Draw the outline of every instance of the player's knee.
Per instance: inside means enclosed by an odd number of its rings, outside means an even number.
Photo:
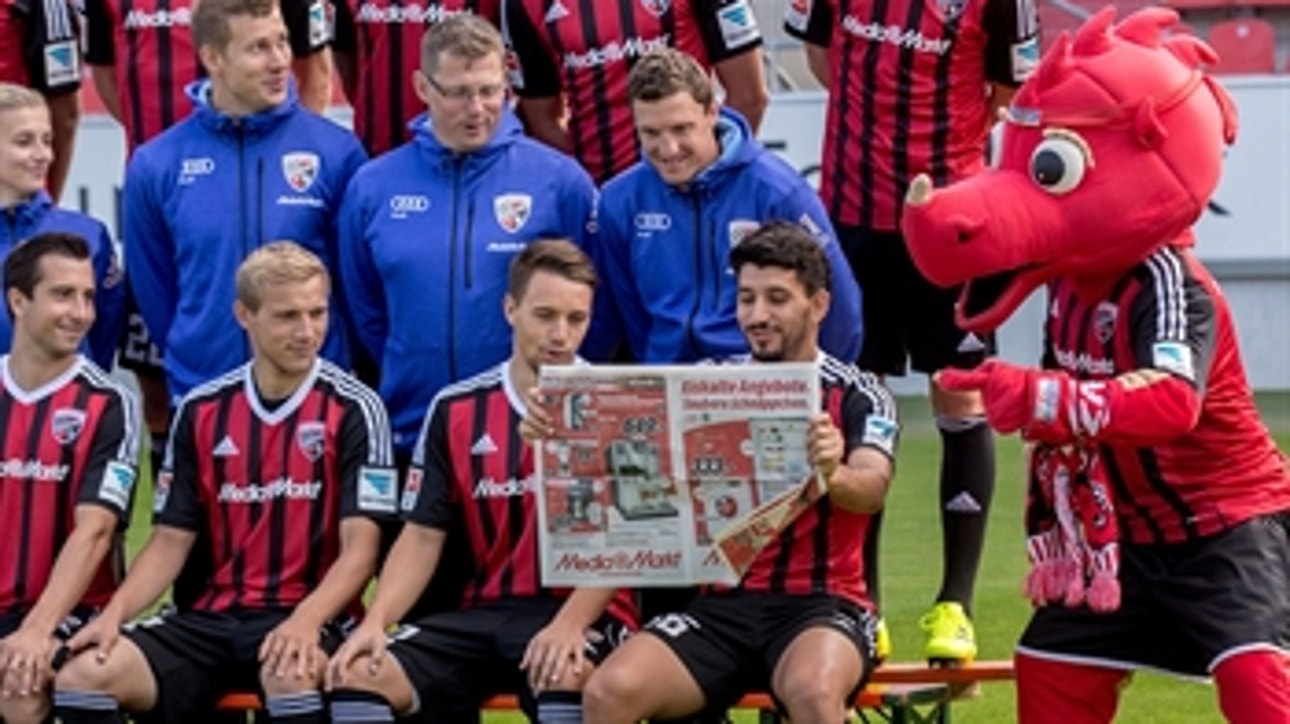
[[[1276,722],[1280,724],[1290,721],[1290,655],[1269,649],[1258,649],[1226,657],[1214,670],[1220,708],[1225,718],[1233,724]]]
[[[845,699],[847,692],[839,691],[828,676],[810,675],[793,672],[786,675],[781,679],[775,693],[787,710],[790,721],[845,721],[847,708]]]
[[[352,661],[344,673],[343,684],[336,686],[334,691],[344,691],[374,695],[388,702],[394,711],[405,711],[413,706],[411,683],[400,668],[387,653],[379,666],[372,666],[372,659],[365,655]]]
[[[606,664],[595,669],[583,688],[582,695],[584,715],[590,721],[601,721],[623,709],[634,693],[643,689],[636,673],[624,666],[614,666],[612,658]]]
[[[117,677],[110,660],[100,661],[92,649],[73,657],[60,668],[55,677],[54,686],[56,690],[67,691],[108,692]]]
[[[321,687],[321,670],[305,672],[299,676],[294,666],[282,675],[269,666],[262,666],[259,672],[259,680],[266,696],[272,697],[318,691]]]
[[[45,721],[50,711],[50,704],[48,695],[43,692],[34,696],[8,697],[0,698],[0,721],[10,724],[40,724]]]

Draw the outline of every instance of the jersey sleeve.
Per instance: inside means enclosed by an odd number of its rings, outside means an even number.
[[[896,406],[893,398],[883,383],[876,376],[856,370],[855,376],[849,385],[843,400],[842,416],[844,423],[844,433],[847,454],[861,447],[871,447],[895,460],[899,433],[899,426]]]
[[[558,95],[561,91],[560,77],[555,58],[551,56],[533,20],[529,15],[524,0],[503,0],[501,11],[501,30],[507,50],[507,70],[509,82],[517,95],[528,98],[544,98]]]
[[[82,472],[77,498],[78,504],[92,504],[106,508],[122,520],[128,518],[137,476],[137,464],[139,449],[140,411],[137,399],[129,392],[113,390],[95,430],[89,456]]]
[[[172,426],[163,461],[162,470],[158,473],[153,503],[153,525],[165,525],[195,532],[201,532],[203,521],[203,506],[199,468],[197,461],[198,449],[195,438],[196,432],[190,405],[182,403]]]
[[[352,11],[348,0],[334,0],[333,4],[334,12],[331,46],[334,52],[340,53],[353,54],[357,52],[357,31]]]
[[[338,437],[341,490],[341,517],[362,516],[380,521],[396,519],[398,507],[398,489],[397,472],[394,464],[390,423],[383,402],[370,390],[363,388],[351,400],[342,419]]]
[[[757,48],[762,45],[762,36],[750,0],[692,0],[691,7],[710,61],[716,63]]]
[[[58,95],[78,91],[81,78],[81,51],[79,45],[79,28],[76,15],[68,0],[24,0],[15,4],[13,10],[25,16],[26,30],[23,41],[23,56],[28,75],[28,85],[45,94]]]
[[[1206,389],[1210,364],[1214,353],[1216,332],[1215,303],[1209,291],[1192,275],[1187,272],[1180,258],[1174,253],[1160,253],[1148,259],[1144,285],[1132,302],[1129,314],[1130,336],[1138,369],[1156,369],[1186,380],[1202,393]]]
[[[282,17],[287,26],[293,57],[304,57],[314,54],[330,45],[332,31],[327,9],[329,0],[280,0]]]
[[[1038,10],[1034,0],[987,0],[983,20],[987,41],[985,52],[985,67],[987,79],[1006,86],[1018,86],[1027,79],[1038,63],[1040,56]]]
[[[115,47],[113,37],[113,19],[107,0],[85,0],[85,61],[91,65],[110,66],[115,65]]]
[[[446,530],[450,528],[456,516],[449,443],[446,405],[437,396],[431,404],[414,451],[400,506],[403,520],[423,526]]]
[[[830,0],[805,0],[801,2],[791,2],[785,13],[784,22],[784,29],[787,34],[798,39],[816,46],[827,47],[831,44],[834,19]]]

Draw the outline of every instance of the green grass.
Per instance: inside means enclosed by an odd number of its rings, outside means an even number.
[[[940,577],[940,547],[937,496],[940,444],[923,398],[901,399],[903,430],[895,483],[889,497],[883,533],[881,569],[884,613],[893,637],[893,660],[915,660],[922,648],[918,621],[938,589]],[[1019,591],[1026,566],[1022,540],[1023,483],[1020,446],[1015,437],[999,439],[997,488],[983,562],[976,593],[975,616],[981,659],[1007,659],[1029,615],[1029,605]],[[1149,674],[1137,675],[1123,696],[1119,724],[1205,724],[1220,721],[1212,687]],[[981,698],[955,705],[954,720],[960,724],[999,724],[1014,721],[1012,685],[984,684]],[[1283,450],[1290,450],[1290,393],[1259,395],[1260,410]],[[133,555],[147,535],[151,491],[140,489],[129,535],[130,550]],[[499,724],[523,721],[518,715],[488,714],[484,721]],[[736,714],[739,724],[756,721],[751,714]]]

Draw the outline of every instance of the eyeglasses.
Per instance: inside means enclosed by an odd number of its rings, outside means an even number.
[[[478,87],[460,86],[445,87],[428,75],[423,74],[427,81],[435,91],[450,102],[457,104],[467,104],[477,98],[483,103],[493,102],[503,97],[508,89],[505,83],[483,85]]]

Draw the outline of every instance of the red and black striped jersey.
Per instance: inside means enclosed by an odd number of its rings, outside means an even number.
[[[191,34],[193,0],[85,0],[86,34],[85,60],[88,64],[113,68],[126,131],[127,145],[131,151],[187,116],[193,107],[184,90],[188,84],[204,75]],[[288,29],[293,54],[299,58],[326,48],[331,38],[325,0],[280,0],[283,17]]]
[[[193,560],[202,560],[209,569],[205,587],[190,604],[192,609],[212,611],[294,607],[317,586],[340,553],[340,522],[351,515],[389,521],[397,514],[397,481],[387,414],[377,394],[329,362],[319,360],[293,395],[277,404],[268,404],[256,390],[249,363],[190,391],[178,408],[154,499],[154,523],[196,532],[204,550],[194,550]]]
[[[335,23],[334,52],[351,54],[356,59],[356,96],[349,99],[354,110],[354,129],[370,156],[374,157],[411,140],[409,121],[427,109],[414,92],[412,73],[420,68],[420,41],[426,30],[446,18],[464,12],[477,14],[495,24],[499,21],[499,0],[335,0]]]
[[[525,597],[566,596],[569,590],[544,588],[541,583],[538,541],[537,485],[532,447],[525,444],[517,429],[526,409],[508,374],[508,362],[442,389],[431,403],[405,484],[401,507],[405,521],[448,531],[459,517],[463,519],[477,571],[462,596],[464,606]],[[611,603],[608,611],[626,623],[635,623],[636,615],[630,592],[624,588]]]
[[[1290,509],[1290,469],[1259,417],[1244,373],[1229,305],[1209,272],[1187,251],[1167,247],[1149,257],[1101,295],[1080,295],[1068,279],[1050,284],[1043,366],[1062,370],[1079,379],[1107,379],[1136,370],[1155,369],[1174,375],[1193,384],[1202,398],[1199,421],[1189,433],[1166,444],[1149,447],[1102,444],[1103,463],[1114,492],[1122,530],[1133,541],[1146,544],[1175,543],[1211,536],[1258,515]]]
[[[81,57],[77,19],[69,0],[0,0],[0,81],[33,88],[47,94],[59,94],[76,91],[81,85]]]
[[[987,136],[992,122],[988,83],[1019,86],[1039,59],[1039,27],[1033,0],[794,0],[785,15],[786,32],[827,50],[831,84],[821,165],[821,194],[834,224],[886,231],[898,230],[904,195],[913,176],[926,172],[939,187],[983,169]]]
[[[832,594],[866,606],[871,606],[864,581],[863,546],[871,515],[847,511],[833,505],[825,495],[811,508],[805,511],[758,555],[737,587],[742,590],[793,594]],[[893,397],[877,377],[822,352],[818,360],[822,406],[842,433],[847,455],[860,446],[873,447],[894,460],[898,435],[897,412]]]
[[[502,28],[509,50],[508,65],[512,86],[521,97],[546,98],[563,93],[569,110],[568,127],[572,153],[599,185],[636,162],[639,155],[627,89],[628,72],[637,60],[651,50],[670,46],[691,54],[706,67],[761,46],[761,37],[749,0],[502,0]]]
[[[124,521],[130,510],[139,446],[140,409],[133,395],[109,379],[106,373],[82,356],[64,373],[36,390],[23,390],[11,379],[8,356],[0,359],[4,379],[0,394],[0,431],[3,447],[0,468],[0,569],[0,614],[30,610],[48,584],[58,553],[74,527],[76,507],[83,505],[103,506]],[[104,605],[116,587],[122,552],[116,549],[107,555],[81,601],[90,606]]]

